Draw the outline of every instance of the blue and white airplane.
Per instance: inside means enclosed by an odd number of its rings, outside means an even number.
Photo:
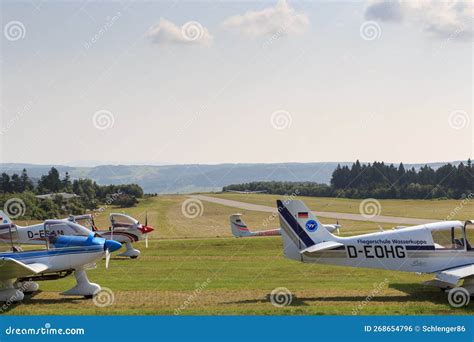
[[[410,272],[436,274],[434,279],[424,284],[437,287],[448,293],[448,298],[451,305],[456,307],[469,304],[470,296],[474,296],[474,251],[467,238],[473,236],[474,229],[468,227],[474,225],[474,221],[444,221],[348,237],[342,237],[331,234],[318,220],[302,201],[298,200],[284,201],[277,200],[277,206],[281,228],[285,256],[291,259],[306,263],[315,263]]]
[[[86,270],[95,267],[95,262],[106,255],[106,267],[108,267],[111,252],[118,250],[122,245],[116,241],[95,237],[92,233],[87,236],[69,236],[53,235],[48,233],[57,224],[65,225],[64,220],[48,220],[44,222],[44,244],[42,249],[24,251],[17,245],[18,237],[16,226],[8,220],[1,218],[0,223],[0,234],[4,238],[8,236],[9,243],[2,242],[0,254],[0,302],[14,302],[23,300],[25,293],[31,293],[37,291],[39,286],[35,281],[60,279],[74,272],[77,284],[69,290],[62,293],[63,295],[80,296],[91,298],[102,289],[98,284],[91,283],[87,277]],[[67,222],[71,229],[79,229],[74,222]]]
[[[148,235],[155,230],[148,225],[148,217],[146,215],[145,224],[141,224],[138,220],[128,215],[117,213],[110,213],[110,225],[109,229],[100,230],[95,226],[94,217],[90,214],[71,216],[62,220],[57,220],[57,222],[49,227],[48,235],[57,236],[63,235],[76,236],[87,236],[92,232],[96,235],[110,240],[114,240],[126,246],[126,251],[118,255],[132,258],[136,258],[140,255],[140,251],[133,248],[132,243],[145,239],[145,247],[148,248]],[[45,239],[43,223],[26,226],[16,226],[19,239],[18,243],[28,245],[43,245]],[[7,214],[0,210],[0,217],[3,217],[3,221],[12,223]],[[9,236],[0,234],[0,242],[9,242]],[[72,222],[76,225],[69,225],[68,222]]]

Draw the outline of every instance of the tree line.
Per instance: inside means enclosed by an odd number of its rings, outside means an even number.
[[[52,167],[46,175],[41,176],[36,182],[29,177],[26,168],[19,174],[13,174],[1,173],[0,178],[0,208],[4,208],[8,200],[17,199],[21,203],[22,219],[39,219],[56,218],[70,214],[78,215],[98,208],[101,204],[112,205],[117,205],[121,207],[130,207],[138,203],[137,199],[144,196],[143,188],[136,184],[112,185],[101,186],[91,179],[79,179],[71,180],[70,175],[66,172],[62,178],[56,168]],[[67,199],[57,193],[73,194],[78,196]],[[36,195],[53,194],[52,198],[39,199]]]
[[[402,162],[397,167],[392,164],[387,164],[380,162],[361,164],[358,160],[349,167],[338,165],[332,174],[330,185],[311,182],[255,182],[231,185],[224,187],[223,191],[231,190],[236,191],[266,191],[272,194],[294,194],[296,190],[303,196],[358,198],[398,199],[437,199],[448,198],[457,199],[462,198],[474,192],[474,169],[470,159],[465,163],[461,163],[457,166],[448,163],[436,169],[426,165],[417,170],[413,167],[406,170]]]

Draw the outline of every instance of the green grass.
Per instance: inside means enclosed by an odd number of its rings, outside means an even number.
[[[41,292],[13,307],[8,313],[17,315],[44,314],[114,315],[171,314],[184,305],[181,314],[228,315],[243,314],[260,315],[273,314],[277,315],[296,314],[306,315],[353,314],[367,315],[372,314],[473,314],[473,307],[455,310],[450,308],[443,293],[436,289],[419,285],[430,277],[411,274],[297,263],[284,258],[281,254],[281,242],[278,237],[271,238],[243,239],[224,238],[218,239],[153,241],[148,249],[141,248],[144,255],[135,260],[112,258],[110,270],[105,270],[103,262],[99,263],[98,268],[87,272],[90,279],[113,291],[115,298],[114,305],[102,308],[95,306],[91,300],[61,297],[58,293],[74,285],[73,277],[58,281],[41,283]],[[273,306],[269,299],[272,289],[286,287],[292,294],[293,299],[291,305],[281,308]],[[200,287],[204,288],[197,295],[194,291]]]
[[[474,218],[474,206],[473,201],[462,204],[462,200],[379,200],[381,207],[381,211],[380,215],[387,216],[405,217],[435,219],[444,220],[448,218],[451,220],[465,220]],[[362,200],[357,199],[310,197],[298,196],[299,199],[303,200],[312,210],[330,212],[355,213],[359,213],[359,206]],[[210,196],[251,203],[270,206],[274,207],[277,199],[284,199],[285,196],[262,194],[237,194],[225,193],[223,194],[207,194]],[[454,211],[454,215],[450,214]]]
[[[143,221],[147,211],[149,216],[149,224],[156,228],[147,250],[142,241],[135,246],[143,253],[138,259],[112,258],[109,270],[105,270],[103,261],[99,261],[97,269],[88,271],[89,280],[113,291],[115,300],[111,306],[101,308],[94,305],[93,301],[75,297],[63,297],[59,293],[72,287],[75,282],[73,276],[57,281],[40,282],[41,291],[26,299],[20,304],[13,305],[6,313],[16,315],[115,315],[172,314],[181,307],[179,314],[204,315],[238,315],[242,314],[259,315],[316,315],[425,314],[473,314],[473,305],[463,309],[453,309],[448,305],[445,294],[435,288],[425,287],[420,283],[433,277],[406,273],[299,263],[282,257],[281,239],[277,237],[242,239],[231,238],[228,217],[237,210],[226,206],[204,202],[202,215],[193,219],[187,218],[182,214],[181,206],[186,197],[177,195],[143,199],[137,207],[124,210]],[[352,213],[352,207],[359,207],[356,200],[334,200],[336,204],[330,204],[331,199],[312,199],[308,201],[313,209],[329,211],[345,210]],[[238,210],[243,213],[244,219],[253,230],[278,227],[278,220],[268,221],[269,213]],[[281,308],[273,306],[268,298],[273,289],[280,287],[287,288],[292,294],[292,304]],[[368,222],[342,221],[344,234],[349,235],[368,230],[378,230],[378,225]],[[226,197],[254,203],[271,205],[272,195],[223,195]],[[441,211],[449,208],[457,201],[415,201],[414,205],[420,207],[423,214],[430,215],[426,202],[432,202]],[[123,210],[110,207],[97,217],[96,223],[102,228],[107,227],[108,213]],[[383,214],[404,216],[405,205],[401,200],[399,209]],[[316,207],[317,203],[327,203],[327,208]],[[384,224],[383,228],[390,228],[391,224]],[[392,207],[397,202],[388,201]],[[324,224],[333,222],[323,219]]]

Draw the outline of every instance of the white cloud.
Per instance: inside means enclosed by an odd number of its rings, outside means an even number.
[[[461,0],[440,1],[438,0],[412,0],[408,1],[398,0],[371,0],[366,9],[365,15],[367,19],[374,20],[398,22],[408,22],[415,25],[421,25],[421,29],[434,35],[440,37],[460,40],[472,38],[473,31],[472,22],[474,15],[473,5],[471,1]]]
[[[193,21],[188,22],[181,26],[181,27],[166,19],[160,17],[160,21],[155,25],[151,27],[147,33],[147,37],[154,43],[159,44],[163,44],[196,45],[210,45],[212,42],[212,37],[207,28],[203,27],[199,22]]]
[[[281,0],[273,7],[269,7],[259,11],[249,11],[242,15],[238,15],[227,18],[223,23],[224,27],[230,30],[250,36],[256,37],[263,36],[271,36],[277,34],[281,35],[302,34],[309,28],[309,19],[304,13],[298,13],[285,0]]]

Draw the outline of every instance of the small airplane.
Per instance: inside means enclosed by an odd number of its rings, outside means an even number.
[[[148,233],[153,232],[154,228],[147,226],[148,218],[147,216],[145,225],[140,224],[136,219],[124,214],[114,213],[110,214],[111,225],[109,230],[99,230],[95,225],[93,215],[89,214],[76,216],[71,216],[62,220],[65,224],[56,224],[50,227],[49,235],[89,236],[92,230],[97,236],[116,241],[126,245],[126,251],[118,255],[132,258],[136,258],[140,255],[140,251],[133,248],[132,243],[141,240],[145,237],[145,244],[148,248]],[[17,225],[17,230],[20,244],[40,245],[44,243],[45,237],[44,225],[41,223],[23,227]],[[13,223],[5,212],[0,211],[0,215],[3,219],[0,222],[9,223]],[[8,235],[2,236],[0,233],[0,242],[8,239]],[[67,222],[78,223],[75,225],[68,225]]]
[[[61,294],[69,296],[83,296],[90,299],[102,289],[98,284],[91,283],[87,277],[86,270],[95,267],[95,262],[105,255],[106,259],[106,268],[108,268],[111,252],[117,250],[122,246],[118,242],[97,237],[92,234],[85,236],[63,236],[49,233],[55,225],[64,226],[65,222],[60,220],[48,220],[43,223],[43,233],[45,237],[42,241],[44,249],[38,250],[32,250],[24,251],[17,245],[19,240],[18,231],[16,226],[2,217],[0,225],[0,235],[9,237],[6,243],[1,244],[3,251],[0,252],[0,302],[16,302],[24,299],[24,293],[32,293],[38,290],[39,286],[35,281],[52,280],[63,278],[74,272],[76,283],[74,287]],[[67,225],[72,229],[81,229],[75,224],[69,221]]]
[[[235,190],[226,190],[224,191],[228,193],[245,194],[259,194],[266,193],[269,191],[265,190],[245,190],[241,191]]]
[[[332,234],[324,227],[302,201],[298,200],[285,201],[277,200],[277,206],[281,228],[285,257],[305,263],[316,263],[410,272],[435,274],[435,279],[425,282],[426,285],[435,286],[448,293],[449,303],[469,303],[469,297],[474,294],[474,250],[468,242],[467,237],[474,229],[468,230],[468,226],[474,225],[474,221],[444,221],[391,230],[348,237],[339,237]]]
[[[140,224],[140,222],[131,216],[119,213],[111,213],[109,217],[111,225],[108,230],[99,230],[95,224],[93,215],[89,214],[74,216],[70,216],[67,220],[77,223],[89,229],[102,237],[119,242],[126,245],[126,251],[118,255],[128,257],[133,259],[138,257],[140,255],[140,251],[133,248],[132,243],[138,241],[145,239],[145,247],[148,248],[148,234],[155,230],[148,225],[148,215],[146,215],[145,224]]]
[[[237,213],[230,216],[230,222],[232,234],[236,237],[240,238],[241,237],[271,236],[281,236],[281,228],[278,228],[260,231],[250,231],[248,227],[245,223],[241,218],[242,214]],[[331,233],[337,230],[337,234],[339,234],[339,230],[342,226],[337,223],[335,224],[328,224],[322,225]]]

